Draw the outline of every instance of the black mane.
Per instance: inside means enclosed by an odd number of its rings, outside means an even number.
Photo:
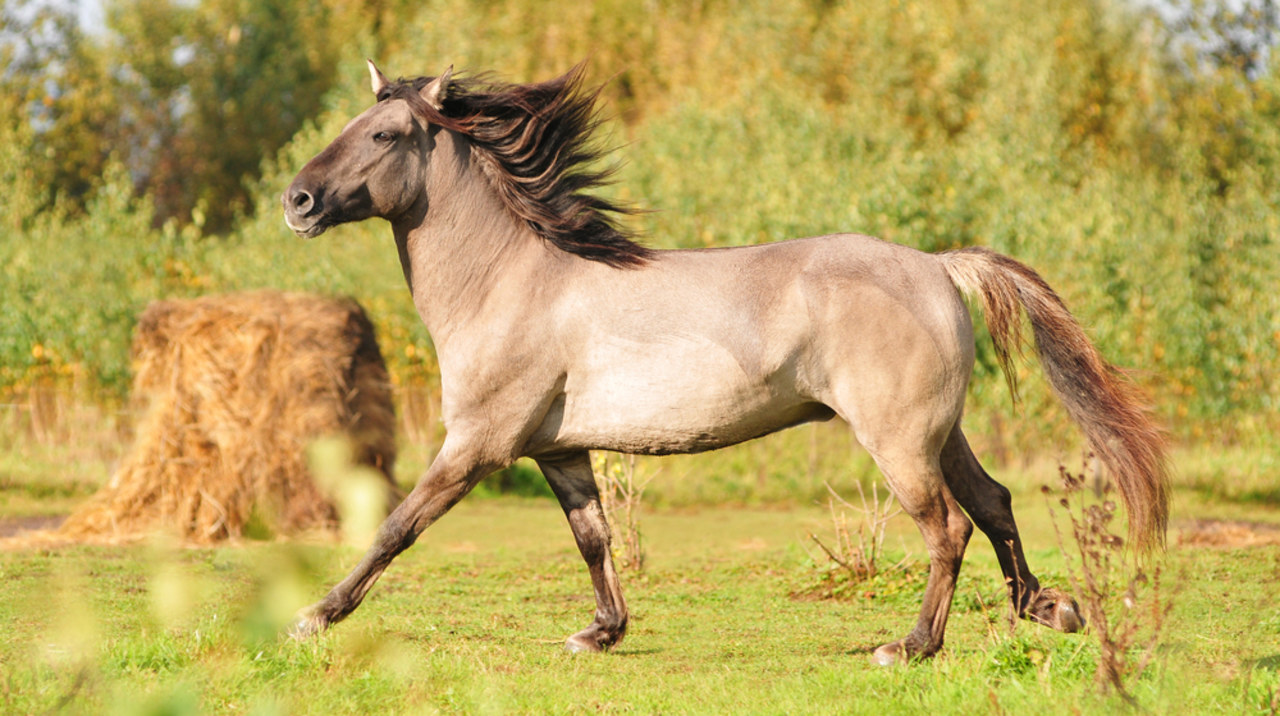
[[[433,78],[402,79],[388,85],[378,95],[378,101],[403,98],[422,119],[469,137],[489,178],[505,205],[536,233],[562,250],[617,267],[642,265],[653,251],[634,242],[632,234],[616,223],[616,216],[633,213],[633,209],[590,194],[589,190],[608,184],[613,171],[588,168],[606,153],[589,142],[599,122],[594,106],[600,90],[582,91],[582,65],[560,77],[546,82],[526,84],[501,84],[481,78],[453,79],[443,93],[442,110],[434,109],[419,93]]]

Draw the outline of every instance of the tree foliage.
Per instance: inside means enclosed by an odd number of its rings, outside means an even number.
[[[1160,16],[1168,32],[1175,59],[1192,72],[1225,68],[1239,72],[1249,79],[1256,79],[1268,70],[1272,48],[1280,41],[1280,3],[1276,0],[1148,0],[1149,7]]]
[[[115,34],[114,53],[123,92],[127,162],[141,191],[153,197],[159,218],[175,217],[214,231],[226,231],[251,202],[246,181],[252,179],[264,157],[272,156],[319,108],[332,80],[337,48],[329,42],[331,13],[324,3],[301,3],[290,0],[209,0],[196,4],[164,0],[122,0],[112,7],[109,23]]]
[[[14,0],[0,13],[0,51],[8,69],[3,75],[5,110],[25,116],[35,129],[28,150],[41,160],[34,169],[46,188],[45,208],[61,200],[69,209],[82,204],[99,185],[108,159],[114,155],[128,167],[137,192],[151,198],[158,222],[173,219],[213,232],[226,232],[253,203],[249,191],[264,159],[272,157],[321,106],[334,80],[336,59],[352,39],[375,38],[389,8],[399,7],[384,0],[307,2],[292,0],[114,0],[107,4],[105,26],[88,31],[78,25],[74,5],[62,6],[51,0]]]
[[[0,76],[0,111],[21,139],[19,161],[37,188],[34,198],[38,210],[47,209],[60,199],[67,202],[80,202],[95,189],[108,159],[119,116],[116,94],[110,91],[110,67],[96,45],[78,25],[72,8],[35,0],[16,0],[5,3],[0,11],[0,65],[6,68]]]

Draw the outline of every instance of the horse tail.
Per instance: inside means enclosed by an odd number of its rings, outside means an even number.
[[[1021,353],[1024,344],[1018,307],[1024,310],[1032,327],[1035,348],[1051,387],[1072,419],[1080,426],[1090,446],[1115,478],[1130,518],[1130,538],[1144,552],[1163,545],[1167,526],[1168,500],[1165,434],[1154,420],[1137,386],[1105,361],[1053,289],[1031,268],[1013,259],[984,248],[972,247],[937,254],[955,286],[964,294],[980,296],[999,364],[1016,397],[1016,378],[1012,368],[1012,352]]]

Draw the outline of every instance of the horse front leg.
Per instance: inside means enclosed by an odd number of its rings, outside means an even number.
[[[302,610],[288,632],[295,638],[302,639],[322,631],[345,618],[358,607],[374,583],[395,557],[414,543],[420,534],[459,501],[484,477],[502,465],[478,460],[465,452],[450,449],[450,442],[447,438],[444,446],[423,477],[407,497],[391,512],[381,525],[373,543],[357,566],[319,602]]]
[[[942,468],[952,493],[991,542],[1007,584],[1012,607],[1018,616],[1067,633],[1079,631],[1086,624],[1076,601],[1067,593],[1055,588],[1043,588],[1029,567],[1012,510],[1010,491],[987,474],[973,453],[958,424],[944,446],[941,457]]]
[[[551,459],[537,461],[566,515],[580,551],[588,567],[596,598],[596,610],[593,622],[585,629],[567,638],[566,649],[571,652],[597,652],[607,650],[621,641],[627,628],[628,613],[612,558],[609,528],[602,508],[588,453],[584,451]]]

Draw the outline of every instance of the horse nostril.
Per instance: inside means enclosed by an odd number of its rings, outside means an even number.
[[[312,195],[307,191],[299,189],[294,191],[291,199],[293,207],[297,212],[306,213],[314,204],[314,200]]]

